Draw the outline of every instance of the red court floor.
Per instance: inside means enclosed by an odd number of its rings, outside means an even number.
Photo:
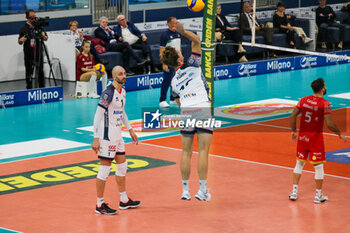
[[[122,210],[115,216],[96,215],[94,211],[96,201],[95,180],[93,179],[2,195],[0,201],[2,208],[0,215],[0,227],[25,232],[169,232],[331,232],[350,232],[348,221],[350,214],[349,194],[350,190],[350,167],[345,164],[326,162],[325,172],[335,176],[325,176],[324,192],[331,200],[327,203],[317,205],[313,203],[314,191],[314,174],[306,171],[303,174],[299,190],[299,199],[295,202],[288,201],[288,197],[292,183],[292,169],[295,163],[295,145],[290,140],[290,132],[282,127],[289,125],[287,119],[266,122],[262,125],[249,125],[223,129],[215,131],[211,151],[208,184],[212,197],[211,202],[201,202],[193,198],[199,187],[196,166],[197,153],[193,154],[193,167],[190,182],[192,201],[180,201],[182,187],[179,167],[181,148],[180,136],[147,141],[138,145],[127,144],[127,155],[136,155],[175,162],[177,164],[132,172],[127,174],[127,188],[129,197],[143,201],[139,209]],[[89,150],[4,164],[0,164],[0,176],[5,175],[96,160],[96,155]],[[114,209],[120,200],[114,177],[110,176],[106,186],[105,199]],[[344,143],[334,136],[325,135],[326,146],[327,150],[347,148],[350,143]],[[271,125],[281,127],[276,132]],[[308,165],[304,169],[312,171],[312,167]]]

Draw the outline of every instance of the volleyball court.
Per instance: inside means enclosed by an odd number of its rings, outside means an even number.
[[[98,170],[95,153],[89,149],[0,164],[0,187],[3,192],[0,198],[2,209],[0,216],[0,232],[314,232],[350,232],[350,227],[347,222],[350,216],[349,194],[350,190],[350,165],[346,163],[328,161],[325,166],[325,181],[323,191],[331,200],[327,203],[316,205],[313,202],[315,188],[313,167],[309,164],[305,166],[299,189],[299,199],[293,203],[287,198],[292,187],[292,175],[295,162],[296,145],[291,142],[288,113],[280,116],[235,123],[231,119],[219,118],[232,123],[215,131],[210,151],[208,185],[213,198],[208,202],[197,201],[194,196],[199,187],[196,169],[197,157],[197,144],[195,140],[192,162],[192,168],[190,180],[191,201],[180,200],[182,188],[179,163],[181,158],[181,135],[160,136],[155,139],[141,140],[140,145],[126,144],[128,164],[127,187],[129,197],[142,201],[140,208],[129,210],[120,210],[116,216],[96,215],[94,211],[96,202],[95,179]],[[268,84],[270,79],[278,82],[293,94],[292,98],[296,101],[311,91],[307,83],[318,77],[308,77],[308,71],[291,71],[295,80],[283,79],[281,73],[267,75],[261,78],[265,86],[246,89],[247,86],[253,86],[259,82],[256,77],[246,81],[240,80],[225,80],[217,82],[231,87],[231,93],[216,90],[216,100],[219,106],[236,105],[247,100],[262,101],[275,93],[281,99],[281,94]],[[342,126],[343,133],[350,139],[350,100],[341,98],[341,105],[332,112],[335,123]],[[349,143],[343,143],[337,136],[325,129],[324,138],[327,152],[350,149]],[[119,194],[115,183],[114,176],[110,176],[106,185],[105,200],[113,208],[119,204]],[[336,94],[346,91],[349,85],[336,77],[325,77],[330,91]],[[141,101],[135,97],[133,111],[138,111]],[[303,86],[298,91],[297,83]],[[340,103],[338,99],[333,99],[334,103]],[[334,67],[320,69],[334,70]],[[129,96],[138,95],[129,92]],[[156,96],[156,89],[151,93]],[[97,104],[93,99],[91,104]]]

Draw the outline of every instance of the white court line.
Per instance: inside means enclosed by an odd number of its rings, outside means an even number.
[[[82,147],[89,146],[89,144],[68,140],[56,138],[46,138],[44,139],[34,140],[30,141],[22,142],[0,145],[0,161],[3,159],[13,158],[22,156],[26,156],[36,154],[56,151],[61,150],[77,148]]]
[[[270,164],[252,161],[234,158],[217,155],[209,154],[209,156],[214,157],[220,158],[237,161],[254,164],[272,167],[285,169],[290,170],[294,170],[294,168],[287,167],[283,166]],[[139,144],[141,144],[158,147],[161,148],[174,150],[178,151],[182,151],[182,149],[175,148],[164,146],[163,146],[152,144],[142,142]],[[350,178],[346,177],[339,176],[335,175],[327,174],[323,174],[326,176],[343,179],[348,180],[350,180]],[[303,170],[303,172],[310,173],[314,174],[316,172],[305,170]],[[193,151],[193,153],[197,153],[199,152]]]
[[[278,128],[291,130],[291,128],[287,127],[272,125],[260,123],[251,123],[253,124],[263,126]],[[323,134],[333,136],[339,137],[338,135],[330,133],[323,132]],[[345,136],[346,138],[350,138],[350,136]],[[298,131],[300,130],[298,129],[297,129]]]

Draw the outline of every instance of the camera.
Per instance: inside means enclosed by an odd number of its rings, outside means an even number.
[[[37,19],[33,21],[32,24],[33,25],[35,29],[41,29],[45,27],[49,26],[49,17],[47,16],[44,18],[35,18]]]

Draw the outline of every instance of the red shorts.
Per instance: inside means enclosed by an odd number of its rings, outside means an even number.
[[[323,151],[319,151],[319,152],[304,150],[300,148],[298,148],[297,151],[297,159],[301,161],[305,161],[309,158],[310,163],[313,164],[323,163],[326,161],[325,152]]]

